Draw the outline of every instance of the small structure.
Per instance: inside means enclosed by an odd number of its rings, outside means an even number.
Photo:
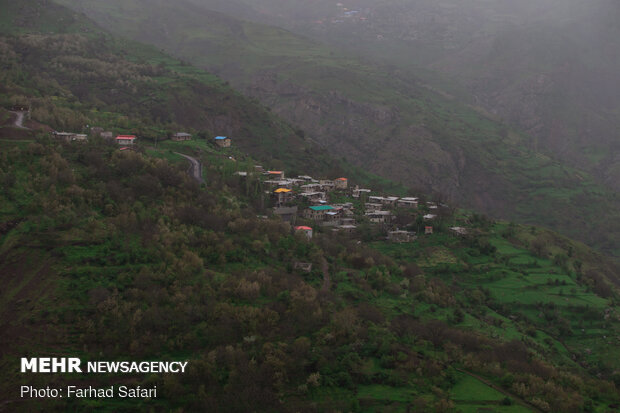
[[[231,139],[227,137],[223,136],[218,136],[214,138],[215,142],[219,147],[223,147],[223,148],[232,146],[231,145]]]
[[[296,232],[301,232],[305,234],[308,238],[308,239],[312,239],[313,235],[313,230],[311,227],[305,226],[298,226],[294,228]]]
[[[367,212],[366,215],[372,223],[378,223],[383,224],[390,223],[392,218],[392,215],[390,211],[384,211],[381,210],[377,211]]]
[[[318,203],[321,201],[325,201],[325,193],[323,192],[305,192],[300,194],[300,197],[307,199],[309,203]]]
[[[334,181],[334,185],[335,189],[347,189],[348,185],[348,181],[347,178],[341,177],[342,178],[338,178]]]
[[[463,227],[451,227],[450,230],[452,233],[458,236],[462,236],[467,235],[467,229]]]
[[[352,191],[352,197],[354,198],[358,198],[363,195],[365,194],[367,195],[372,192],[371,191],[370,189],[359,188],[357,185]]]
[[[60,139],[66,141],[64,142],[81,141],[86,141],[87,139],[87,135],[85,134],[80,134],[69,132],[57,132],[55,131],[51,133],[56,139]]]
[[[341,225],[337,227],[340,233],[341,232],[347,234],[351,234],[355,232],[357,227],[354,225]]]
[[[191,140],[192,136],[193,135],[183,132],[178,132],[173,135],[172,135],[171,139],[174,141],[184,141]]]
[[[321,185],[319,184],[313,184],[300,185],[302,186],[300,187],[305,193],[320,192],[321,190]]]
[[[406,208],[415,209],[418,207],[418,198],[412,197],[404,197],[406,198],[402,198],[397,201],[397,206],[402,208]]]
[[[56,139],[60,139],[65,141],[67,142],[72,141],[76,134],[75,133],[65,132],[59,132],[55,131],[51,133]]]
[[[335,184],[334,181],[330,180],[320,180],[319,183],[323,191],[330,191],[334,189],[335,188]]]
[[[432,234],[433,234],[433,227],[431,226],[425,226],[425,235]]]
[[[274,193],[276,197],[276,201],[278,205],[281,205],[291,201],[294,197],[294,195],[291,189],[285,188],[279,188],[274,191]]]
[[[415,240],[415,234],[416,233],[402,230],[396,230],[394,231],[389,231],[388,234],[387,239],[392,242],[399,242],[397,243],[410,242],[414,240]]]
[[[382,206],[382,204],[378,203],[367,203],[366,202],[365,207],[366,212],[370,212],[377,211],[381,210]]]
[[[122,145],[133,145],[135,144],[136,136],[132,135],[117,135],[116,140],[117,144]]]
[[[434,214],[427,214],[423,216],[423,219],[426,220],[432,220],[436,218],[438,216]]]
[[[296,205],[292,207],[275,207],[273,210],[274,215],[279,215],[282,221],[294,224],[296,220],[298,209]]]
[[[263,181],[263,184],[267,185],[271,188],[285,188],[292,189],[292,185],[289,181],[278,179],[270,179]]]
[[[282,171],[274,171],[270,170],[265,173],[267,175],[268,175],[270,179],[284,180],[284,172]]]
[[[327,212],[335,209],[329,205],[321,205],[319,206],[312,206],[305,210],[304,215],[307,219],[311,219],[317,221],[323,221]]]

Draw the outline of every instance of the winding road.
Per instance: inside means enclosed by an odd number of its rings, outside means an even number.
[[[202,176],[202,170],[200,161],[193,157],[181,153],[175,152],[176,154],[181,156],[190,161],[191,164],[188,173],[197,181],[201,184],[205,182]]]
[[[14,122],[14,126],[18,128],[25,129],[30,129],[23,125],[24,117],[25,119],[25,113],[27,112],[21,111],[10,111],[10,113],[15,114],[17,117]]]

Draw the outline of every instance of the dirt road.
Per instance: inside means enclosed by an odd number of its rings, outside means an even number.
[[[202,172],[201,163],[197,159],[187,155],[181,153],[175,152],[177,154],[181,156],[190,161],[191,165],[189,170],[188,173],[196,180],[200,183],[204,183],[204,181],[202,177]]]

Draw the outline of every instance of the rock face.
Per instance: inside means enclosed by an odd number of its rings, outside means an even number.
[[[279,81],[275,74],[262,74],[255,77],[246,89],[246,93],[272,109],[274,112],[305,131],[322,146],[332,153],[344,157],[351,162],[379,174],[404,183],[412,187],[422,189],[427,192],[439,192],[451,198],[458,198],[460,170],[464,168],[466,163],[462,152],[455,156],[442,148],[433,138],[432,133],[423,127],[414,125],[403,125],[398,109],[390,106],[356,101],[337,91],[318,93],[286,81]]]

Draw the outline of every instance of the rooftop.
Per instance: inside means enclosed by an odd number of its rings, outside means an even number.
[[[332,206],[328,205],[322,205],[320,206],[313,206],[309,207],[311,210],[318,211],[332,210],[334,209]]]

